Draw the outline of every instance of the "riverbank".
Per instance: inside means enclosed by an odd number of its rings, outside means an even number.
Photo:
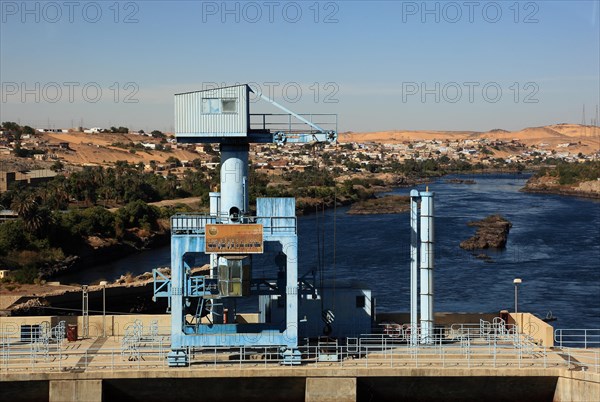
[[[57,281],[37,284],[18,284],[4,285],[0,283],[0,315],[46,315],[50,309],[56,314],[62,313],[67,314],[72,310],[77,309],[81,306],[81,286],[73,284],[66,285]],[[90,302],[90,311],[99,311],[101,301],[108,311],[120,313],[151,313],[164,312],[166,308],[164,301],[156,305],[153,300],[154,292],[153,272],[145,272],[139,275],[125,274],[113,281],[109,281],[104,285],[96,284],[88,286],[88,295]],[[196,266],[191,270],[191,274],[208,274],[210,270],[209,265]],[[156,269],[166,277],[170,277],[170,268],[164,267]]]
[[[347,214],[354,215],[387,214],[397,214],[406,212],[410,210],[410,196],[388,195],[382,197],[371,199],[353,204],[351,208],[347,212]]]
[[[545,175],[540,177],[535,176],[531,177],[521,191],[531,193],[552,194],[582,197],[596,199],[600,199],[600,180],[583,181],[572,185],[561,185],[559,182],[559,178]]]
[[[56,278],[60,279],[60,275],[75,273],[80,270],[91,269],[96,266],[112,262],[136,253],[146,250],[160,247],[169,244],[170,238],[170,228],[164,223],[159,230],[151,231],[147,231],[138,229],[128,230],[122,240],[118,240],[114,238],[102,238],[95,236],[88,237],[80,252],[75,255],[70,255],[61,261],[40,267],[38,277],[41,281]]]

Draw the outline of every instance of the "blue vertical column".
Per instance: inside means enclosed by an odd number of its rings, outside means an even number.
[[[296,235],[283,237],[285,240],[282,245],[286,258],[287,265],[286,270],[286,339],[289,347],[297,348],[298,342],[298,262],[297,239]]]
[[[421,342],[426,344],[433,343],[434,327],[433,307],[434,299],[433,275],[434,263],[434,218],[433,192],[420,192],[421,200],[420,233],[421,246],[420,263],[421,279],[420,283],[421,321]]]
[[[171,332],[171,351],[168,356],[169,366],[182,366],[187,365],[187,355],[183,349],[183,305],[183,285],[184,279],[183,254],[185,251],[186,242],[182,236],[172,235],[171,240]]]
[[[410,270],[410,324],[411,328],[410,339],[410,344],[414,346],[418,343],[418,286],[419,251],[418,209],[419,193],[417,190],[412,190],[410,193],[410,216],[411,238],[410,255],[411,259]]]

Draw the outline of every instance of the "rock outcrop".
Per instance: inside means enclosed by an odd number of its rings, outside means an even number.
[[[480,221],[472,221],[466,224],[469,226],[474,226],[478,228],[474,236],[460,243],[460,247],[467,250],[473,250],[493,248],[494,249],[503,249],[506,245],[509,231],[512,225],[508,220],[499,215],[491,215]]]
[[[532,193],[553,194],[582,197],[589,198],[600,199],[600,180],[583,181],[572,185],[560,185],[557,177],[549,176],[543,176],[539,177],[533,176],[527,182],[521,191]]]

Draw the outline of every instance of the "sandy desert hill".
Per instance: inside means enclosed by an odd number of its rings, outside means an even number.
[[[47,133],[43,134],[44,139],[50,143],[69,142],[69,148],[75,152],[63,153],[59,154],[63,159],[70,163],[82,165],[83,164],[101,164],[113,163],[117,161],[127,160],[132,163],[138,163],[140,162],[149,163],[152,159],[158,163],[164,163],[170,156],[183,160],[192,160],[198,158],[198,154],[184,150],[174,149],[169,152],[165,152],[153,150],[136,150],[135,154],[125,149],[110,145],[116,143],[144,142],[155,143],[159,143],[159,141],[149,137],[132,134],[112,134],[107,133],[97,134],[88,134],[77,132],[71,133]]]
[[[339,142],[369,142],[393,144],[412,141],[427,140],[454,140],[465,139],[482,134],[478,132],[466,131],[429,131],[425,130],[413,131],[403,131],[395,130],[393,131],[386,131],[359,133],[341,133],[339,136]]]
[[[518,140],[528,145],[536,145],[545,144],[550,147],[555,147],[560,144],[569,143],[577,143],[582,149],[600,151],[600,127],[588,126],[573,124],[558,124],[546,126],[525,128],[517,131],[511,131],[496,129],[485,132],[465,131],[398,131],[400,130],[360,133],[340,133],[340,142],[369,142],[393,144],[411,141],[428,140],[450,140],[481,139],[486,138],[492,140]]]

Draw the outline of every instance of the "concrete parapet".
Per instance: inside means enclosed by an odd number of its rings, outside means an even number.
[[[102,382],[101,378],[96,380],[60,380],[50,381],[49,388],[49,402],[102,402]]]
[[[305,402],[352,402],[356,400],[356,389],[357,379],[348,377],[308,377],[306,381]]]
[[[126,400],[138,397],[148,401],[159,400],[197,400],[197,389],[210,390],[210,400],[229,400],[238,399],[253,400],[284,399],[288,402],[299,401],[342,401],[367,400],[395,401],[403,398],[411,400],[421,396],[426,400],[443,401],[484,400],[488,401],[537,400],[562,402],[571,401],[600,401],[600,374],[554,368],[446,368],[332,367],[302,367],[248,367],[198,368],[115,371],[39,373],[8,373],[0,375],[0,400],[14,401],[39,399],[45,392],[50,401],[77,401]],[[23,393],[24,389],[33,388],[29,394]]]
[[[558,378],[557,384],[554,395],[553,402],[577,402],[600,401],[600,375],[596,373],[589,373],[577,371],[568,371],[564,370]]]
[[[554,328],[549,324],[543,321],[539,318],[530,313],[510,313],[509,323],[518,325],[520,332],[529,336],[536,341],[537,344],[547,347],[554,347]]]
[[[88,334],[90,338],[100,337],[104,335],[104,324],[106,324],[106,336],[124,336],[127,327],[136,321],[140,321],[145,328],[149,328],[152,323],[157,322],[159,329],[159,333],[166,335],[170,334],[171,320],[171,316],[167,314],[145,315],[107,315],[104,317],[101,315],[95,315],[89,316],[89,329]],[[83,328],[84,322],[82,316],[11,316],[7,317],[0,317],[0,332],[13,333],[18,333],[19,329],[21,325],[34,325],[46,322],[52,327],[56,326],[60,321],[65,321],[65,324],[77,325],[79,337],[83,336]]]

